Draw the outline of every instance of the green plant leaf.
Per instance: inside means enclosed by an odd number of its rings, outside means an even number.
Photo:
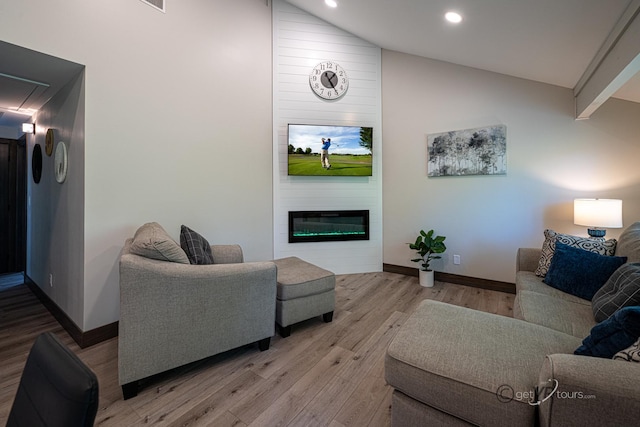
[[[422,268],[428,271],[430,270],[429,265],[430,261],[434,259],[441,259],[441,257],[433,254],[443,253],[446,249],[446,247],[443,241],[447,238],[443,236],[436,236],[434,239],[434,230],[432,229],[427,232],[420,230],[420,232],[416,239],[415,243],[408,243],[410,249],[414,250],[422,258],[417,258],[410,260],[413,262],[419,262]]]

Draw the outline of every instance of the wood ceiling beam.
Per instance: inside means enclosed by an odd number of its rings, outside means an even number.
[[[610,97],[616,92],[632,77],[640,71],[640,0],[634,0],[629,5],[612,31],[574,88],[574,94],[577,119],[587,119]]]

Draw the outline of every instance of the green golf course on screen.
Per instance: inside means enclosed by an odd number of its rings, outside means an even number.
[[[297,176],[372,176],[372,127],[346,126],[306,125],[288,124],[288,175]]]

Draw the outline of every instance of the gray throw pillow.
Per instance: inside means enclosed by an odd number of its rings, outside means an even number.
[[[603,287],[596,292],[592,299],[592,308],[595,320],[601,322],[607,319],[618,310],[624,307],[640,305],[640,263],[627,263],[618,268],[609,278]]]
[[[545,239],[542,248],[538,266],[535,272],[536,276],[545,277],[551,264],[551,261],[555,252],[555,243],[559,242],[569,246],[582,249],[602,255],[613,256],[615,253],[617,243],[617,239],[601,240],[581,237],[558,233],[547,228],[544,232]]]
[[[191,264],[204,265],[213,264],[214,260],[209,242],[202,236],[198,233],[183,224],[181,227],[180,240],[180,245],[186,253]]]
[[[130,249],[132,253],[152,259],[188,264],[190,263],[185,252],[182,249],[157,222],[151,222],[143,225],[136,231]]]

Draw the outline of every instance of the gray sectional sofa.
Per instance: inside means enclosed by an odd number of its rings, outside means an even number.
[[[591,302],[548,286],[535,273],[542,249],[523,248],[518,250],[514,319],[429,300],[424,301],[401,328],[388,348],[385,361],[386,381],[394,388],[392,404],[392,426],[533,426],[638,425],[640,418],[640,364],[603,358],[574,355],[575,351],[596,324]],[[626,256],[628,263],[640,262],[640,222],[629,226],[620,236],[615,252],[615,256]]]

